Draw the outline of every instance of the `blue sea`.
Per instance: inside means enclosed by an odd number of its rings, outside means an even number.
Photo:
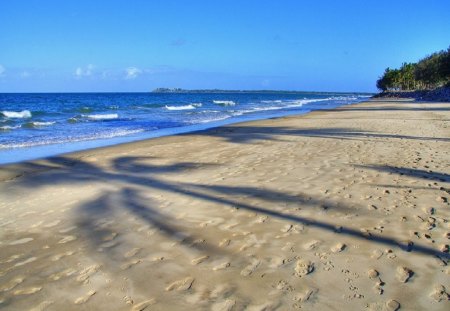
[[[60,154],[68,152],[193,131],[244,121],[278,117],[295,114],[303,114],[314,110],[329,109],[366,100],[371,95],[352,93],[318,93],[288,92],[212,93],[76,93],[0,94],[0,163],[4,164]]]

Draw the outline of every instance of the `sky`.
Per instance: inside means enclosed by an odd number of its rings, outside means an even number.
[[[376,0],[309,1],[293,0],[221,0],[163,0],[114,0],[102,1],[82,0],[48,1],[1,0],[0,5],[0,92],[146,92],[158,87],[176,87],[188,89],[225,89],[260,90],[351,91],[376,92],[375,83],[386,67],[398,67],[404,62],[415,62],[427,55],[450,47],[450,0]]]

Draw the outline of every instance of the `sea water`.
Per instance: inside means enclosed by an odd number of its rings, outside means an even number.
[[[0,164],[9,163],[56,155],[67,152],[81,150],[150,138],[199,130],[238,122],[306,113],[315,110],[334,108],[343,105],[356,103],[367,99],[371,95],[354,93],[315,93],[293,92],[256,92],[246,93],[242,92],[230,93],[213,92],[207,93],[72,93],[0,94]]]

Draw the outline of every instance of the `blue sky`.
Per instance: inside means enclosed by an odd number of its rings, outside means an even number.
[[[430,53],[447,48],[450,44],[450,1],[380,0],[318,1],[284,0],[198,1],[165,0],[161,1],[120,0],[98,1],[76,0],[54,1],[13,0],[0,2],[0,92],[129,91],[148,91],[157,87],[304,90],[327,91],[375,91],[375,81],[385,68],[399,66],[403,62],[413,62]]]

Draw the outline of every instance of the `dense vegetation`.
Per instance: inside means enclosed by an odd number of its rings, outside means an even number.
[[[377,88],[383,91],[423,90],[429,90],[438,88],[443,86],[450,87],[450,46],[446,51],[444,50],[432,54],[422,59],[416,63],[403,63],[399,69],[393,69],[387,68],[382,77],[377,80]]]

